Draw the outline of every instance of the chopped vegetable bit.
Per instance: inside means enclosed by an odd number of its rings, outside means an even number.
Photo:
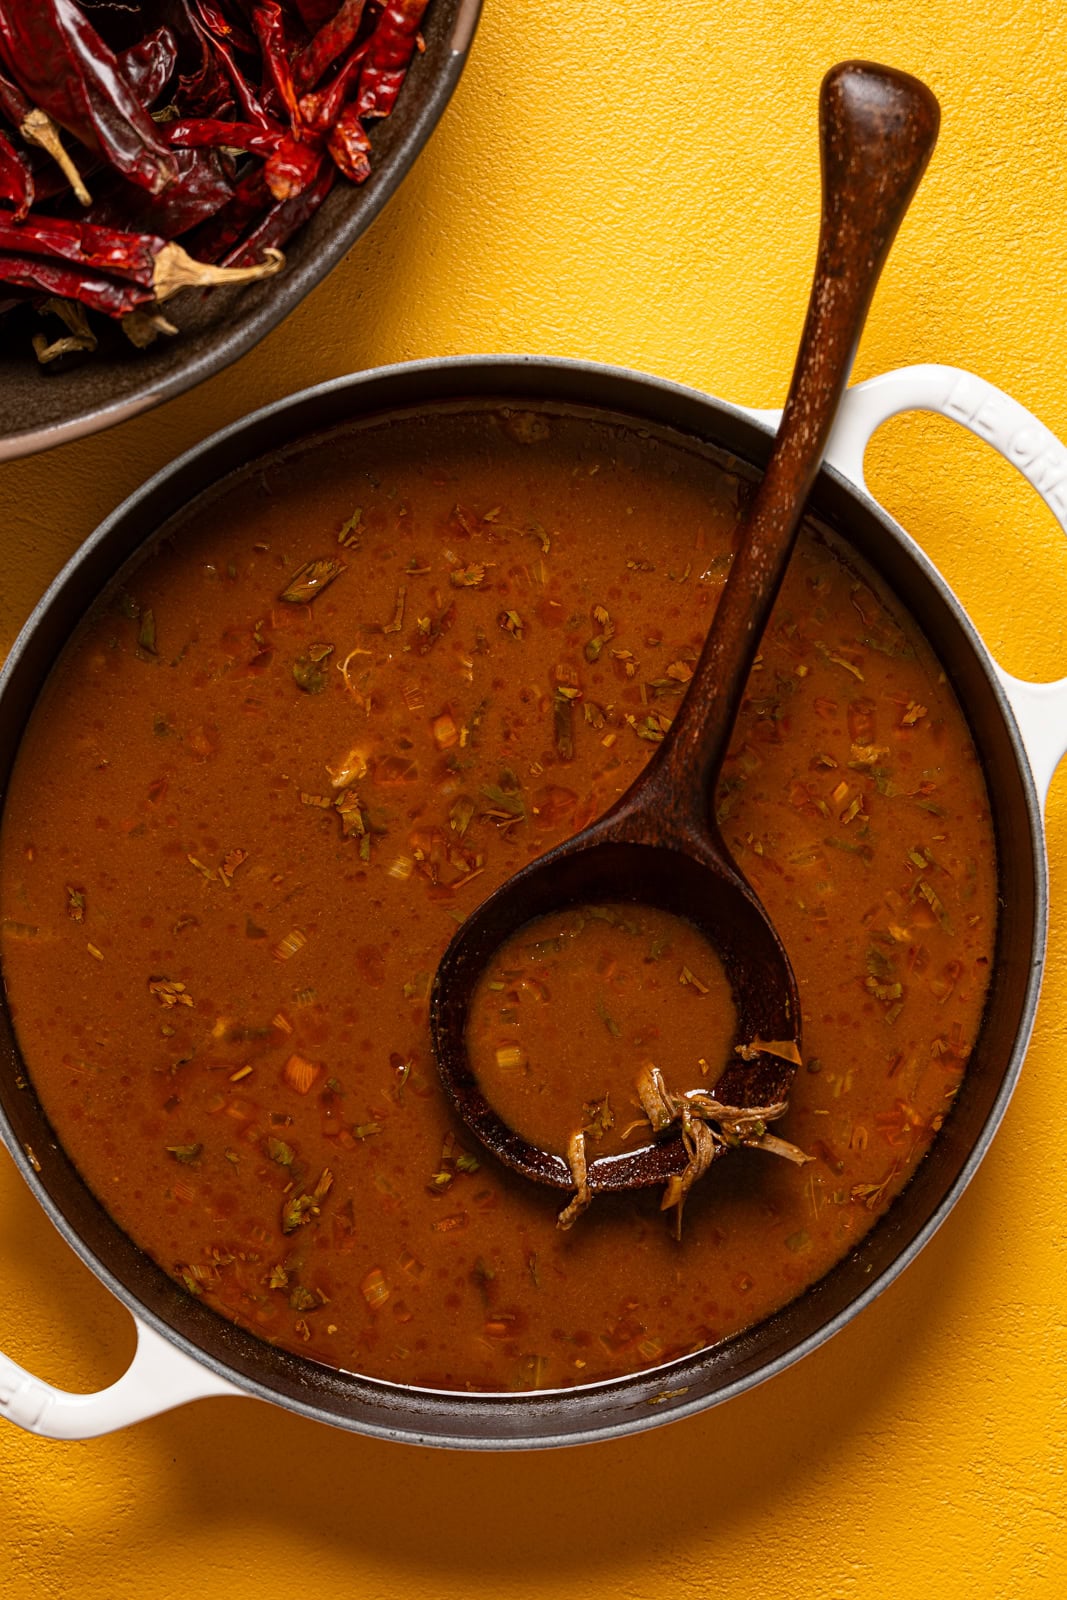
[[[335,558],[321,558],[308,562],[294,574],[280,596],[281,601],[293,604],[308,604],[346,570],[345,563]]]
[[[574,737],[574,700],[573,693],[564,688],[557,686],[553,707],[553,727],[555,748],[560,761],[566,762],[573,761],[575,752]]]
[[[913,892],[924,899],[947,933],[952,934],[953,930],[952,924],[945,907],[939,897],[926,878],[920,878],[915,885]]]
[[[621,1037],[621,1029],[618,1023],[610,1013],[602,996],[598,996],[595,1005],[597,1014],[611,1036],[615,1038]]]
[[[473,564],[465,568],[453,569],[449,575],[450,583],[457,588],[479,587],[485,582],[486,568],[483,564]]]
[[[586,1119],[582,1131],[588,1139],[598,1141],[615,1126],[615,1118],[610,1103],[610,1096],[606,1093],[602,1099],[586,1103],[583,1107],[583,1113]]]
[[[323,659],[315,660],[309,652],[295,658],[292,667],[292,676],[298,688],[308,694],[317,695],[325,692],[328,685],[328,669]]]
[[[300,1094],[307,1094],[314,1085],[322,1070],[321,1066],[293,1052],[286,1062],[282,1070],[283,1081]]]
[[[394,608],[394,614],[391,622],[383,626],[382,633],[392,633],[401,631],[405,607],[406,587],[402,585],[398,587]]]
[[[585,644],[583,653],[588,661],[593,662],[598,660],[604,647],[615,635],[616,629],[607,609],[601,605],[595,605],[592,610],[592,620],[600,631]]]
[[[281,1225],[283,1233],[289,1234],[306,1225],[319,1213],[322,1202],[332,1186],[333,1176],[329,1169],[324,1169],[313,1191],[296,1195],[290,1195],[285,1198],[281,1211]]]
[[[286,936],[273,946],[272,953],[275,959],[281,961],[287,961],[297,954],[307,944],[307,936],[299,929],[293,929]]]
[[[200,1142],[189,1145],[170,1146],[166,1147],[169,1154],[178,1162],[189,1165],[196,1164],[203,1150],[203,1146]]]
[[[358,837],[369,842],[369,832],[358,794],[353,790],[346,790],[335,799],[333,803],[341,818],[343,837]]]
[[[368,770],[367,760],[364,751],[357,747],[353,747],[333,765],[327,764],[326,771],[334,788],[339,789],[347,788],[351,784],[366,777]]]
[[[342,524],[337,536],[338,543],[346,548],[358,548],[362,531],[362,508],[357,508],[349,518]]]
[[[494,785],[483,785],[480,792],[490,803],[490,807],[482,810],[481,815],[505,827],[526,818],[526,805],[518,782],[513,773],[505,772],[500,774],[500,781]]]
[[[767,1041],[757,1036],[748,1044],[735,1047],[738,1055],[745,1060],[753,1060],[760,1054],[767,1054],[799,1066],[802,1059],[795,1040],[775,1040]]]
[[[67,914],[75,923],[81,923],[85,920],[86,902],[85,891],[67,884],[66,888],[67,900]]]
[[[672,718],[661,712],[652,711],[640,719],[628,713],[625,720],[640,739],[655,743],[660,743],[672,724]]]
[[[464,836],[475,813],[475,803],[465,795],[461,795],[454,801],[449,813],[450,826],[460,837]]]
[[[155,996],[164,1007],[182,1006],[192,1007],[194,1002],[186,990],[185,984],[162,977],[148,980],[148,991]]]
[[[436,747],[440,750],[450,748],[458,743],[460,739],[460,729],[450,708],[431,720],[431,732]]]
[[[821,641],[816,641],[816,650],[829,662],[841,667],[861,682],[865,681],[863,673],[855,661],[851,660],[844,654],[838,651],[832,651]]]
[[[372,1310],[378,1310],[389,1298],[391,1291],[380,1268],[374,1268],[361,1281],[360,1288],[365,1300]]]
[[[141,615],[138,639],[138,650],[156,657],[157,653],[156,629],[154,615],[152,609],[146,609]]]
[[[217,871],[219,880],[225,887],[229,887],[237,870],[248,858],[248,852],[241,849],[234,849],[227,853]]]

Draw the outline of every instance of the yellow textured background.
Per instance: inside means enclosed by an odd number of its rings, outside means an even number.
[[[756,406],[781,403],[805,300],[817,225],[816,87],[827,65],[850,54],[883,60],[923,76],[943,102],[942,140],[877,295],[856,375],[923,360],[958,363],[1003,386],[1067,437],[1063,174],[1067,165],[1067,26],[1059,5],[981,0],[600,0],[489,0],[468,73],[430,148],[382,220],[300,310],[245,360],[195,392],[112,432],[0,470],[0,651],[7,646],[41,590],[99,518],[154,468],[252,406],[335,374],[398,359],[459,352],[532,350],[636,365]],[[993,1151],[949,1222],[906,1276],[833,1342],[774,1382],[721,1409],[642,1437],[567,1452],[491,1458],[415,1450],[344,1435],[247,1400],[209,1401],[93,1444],[59,1445],[0,1431],[0,1593],[8,1600],[300,1595],[414,1600],[468,1597],[774,1597],[1053,1596],[1067,1593],[1064,1475],[1067,1384],[1064,1045],[1067,1038],[1067,793],[1059,780],[1049,808],[1053,917],[1048,979],[1025,1075]],[[937,562],[1008,669],[1039,678],[1066,673],[1067,542],[1032,492],[984,447],[945,421],[909,416],[885,427],[869,455],[870,484]],[[0,1347],[48,1379],[87,1390],[118,1376],[132,1347],[128,1320],[54,1235],[5,1158],[0,1163]]]

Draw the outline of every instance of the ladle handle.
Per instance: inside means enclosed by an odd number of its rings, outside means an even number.
[[[822,219],[809,307],[774,451],[741,533],[730,574],[684,703],[649,775],[658,803],[677,813],[700,807],[700,816],[677,816],[679,822],[704,825],[717,777],[731,737],[733,718],[793,547],[804,504],[818,470],[882,265],[935,145],[940,111],[933,93],[914,77],[864,62],[845,62],[830,69],[821,88]]]

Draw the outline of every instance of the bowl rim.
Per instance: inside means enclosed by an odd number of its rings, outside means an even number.
[[[353,192],[362,202],[336,226],[315,254],[286,269],[269,295],[232,325],[221,330],[197,352],[154,383],[149,377],[132,393],[116,401],[86,406],[68,419],[0,435],[0,463],[23,458],[104,431],[171,400],[232,365],[279,325],[343,258],[376,219],[406,177],[434,131],[461,78],[485,0],[454,0],[455,10],[445,48],[443,67],[386,162],[374,166],[366,183]],[[49,381],[62,381],[61,373]]]

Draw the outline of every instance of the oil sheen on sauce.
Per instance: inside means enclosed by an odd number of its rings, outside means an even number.
[[[691,1192],[677,1241],[651,1192],[599,1199],[567,1234],[556,1230],[559,1197],[500,1168],[450,1117],[430,1053],[426,1006],[432,972],[459,921],[504,878],[610,806],[649,757],[676,710],[726,578],[742,486],[710,453],[682,438],[579,415],[484,408],[402,416],[327,436],[228,480],[179,518],[98,605],[61,657],[32,717],[6,801],[0,843],[0,948],[7,995],[30,1078],[64,1146],[114,1219],[187,1291],[264,1338],[321,1362],[404,1383],[499,1390],[572,1385],[649,1367],[723,1340],[799,1294],[857,1242],[903,1185],[949,1111],[982,1017],[995,925],[995,859],[987,795],[967,727],[934,654],[894,598],[831,534],[804,529],[750,680],[716,799],[723,836],[784,938],[802,996],[805,1059],[779,1132],[815,1158],[802,1168],[745,1150],[721,1159]],[[681,1005],[680,963],[648,966]],[[652,1029],[670,1026],[651,989],[640,1004]]]

